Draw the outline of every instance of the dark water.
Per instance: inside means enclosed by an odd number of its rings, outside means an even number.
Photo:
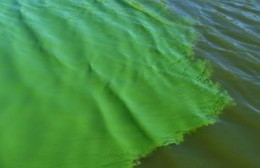
[[[201,128],[196,132],[188,135],[183,143],[177,146],[173,145],[169,147],[160,148],[147,158],[142,160],[142,164],[138,168],[239,168],[256,168],[260,167],[260,90],[260,35],[260,1],[254,0],[234,0],[230,1],[222,0],[185,0],[181,1],[175,0],[168,0],[172,8],[173,12],[189,17],[196,21],[196,28],[200,33],[200,37],[195,49],[197,57],[203,58],[209,60],[213,69],[213,79],[221,84],[235,100],[236,106],[226,109],[223,113],[219,122],[212,126]]]

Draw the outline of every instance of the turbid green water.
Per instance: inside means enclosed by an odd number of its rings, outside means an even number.
[[[168,0],[173,12],[186,17],[192,18],[195,22],[195,28],[200,34],[195,50],[195,56],[209,60],[213,69],[213,76],[214,80],[220,82],[236,102],[236,106],[226,109],[220,117],[219,122],[212,126],[202,128],[186,137],[182,144],[165,148],[161,148],[155,152],[149,157],[143,160],[139,168],[256,168],[260,167],[260,93],[260,35],[260,2],[257,0],[234,0],[230,1],[224,0],[185,0],[181,1],[175,0]]]
[[[7,168],[29,168],[64,167],[68,168],[103,167],[131,167],[136,159],[147,154],[156,147],[172,143],[179,143],[182,139],[184,134],[198,127],[216,122],[216,115],[229,101],[228,96],[209,80],[209,72],[204,62],[194,59],[195,39],[196,34],[193,28],[207,26],[193,18],[184,20],[181,13],[169,12],[164,3],[157,3],[150,1],[120,0],[64,1],[15,1],[8,0],[0,2],[0,99],[0,167]],[[209,60],[215,59],[214,52],[209,51]],[[188,157],[184,160],[179,159],[180,163],[193,160]],[[172,167],[174,164],[168,164],[163,167]],[[190,4],[178,2],[184,6]],[[210,41],[217,42],[209,38],[206,44]],[[174,1],[172,5],[176,7]]]

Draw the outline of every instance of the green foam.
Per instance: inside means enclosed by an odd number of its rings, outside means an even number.
[[[159,146],[181,142],[184,134],[201,126],[215,123],[217,114],[230,102],[229,96],[209,80],[209,72],[205,63],[192,57],[195,38],[195,33],[190,22],[179,18],[171,14],[162,2],[139,0],[62,0],[29,1],[23,0],[1,0],[0,5],[0,148],[0,168],[97,168],[101,167],[122,168],[132,167],[135,161],[144,156]]]

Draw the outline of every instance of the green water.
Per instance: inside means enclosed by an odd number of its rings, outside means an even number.
[[[166,148],[161,148],[142,161],[140,168],[240,168],[256,168],[260,167],[260,91],[260,48],[260,5],[259,1],[255,0],[250,1],[242,0],[227,1],[223,0],[212,0],[208,1],[198,0],[186,0],[182,1],[172,0],[167,0],[171,5],[172,10],[180,15],[192,18],[196,21],[196,30],[200,32],[200,37],[195,49],[195,54],[197,57],[204,58],[210,61],[213,69],[213,76],[214,80],[222,84],[223,86],[235,100],[237,106],[224,110],[219,122],[212,126],[202,128],[186,137],[185,142],[177,146],[174,145]]]
[[[232,166],[253,167],[259,164],[257,152],[259,125],[257,123],[259,116],[257,104],[257,69],[259,61],[257,57],[259,43],[255,27],[259,16],[255,14],[256,19],[249,19],[244,22],[250,26],[238,25],[227,13],[226,6],[231,7],[229,3],[208,1],[173,1],[168,5],[151,1],[119,0],[44,1],[38,0],[5,0],[0,2],[0,147],[0,167],[7,168],[60,168],[131,167],[134,160],[149,153],[157,146],[181,142],[184,134],[199,127],[216,122],[216,116],[229,101],[228,96],[219,87],[208,80],[210,74],[204,62],[193,57],[206,59],[213,63],[214,80],[220,82],[239,105],[228,108],[217,125],[201,129],[195,135],[187,136],[184,143],[179,146],[170,147],[154,154],[139,166],[144,167],[183,167],[187,166],[206,167]],[[247,12],[252,13],[260,11],[256,1],[248,1],[246,8],[234,1],[232,8],[252,9]],[[252,94],[242,89],[247,87],[249,82]],[[249,42],[240,42],[241,34],[245,34],[242,39]],[[249,72],[245,63],[251,63]],[[212,140],[204,139],[202,137],[212,137]],[[235,63],[244,67],[240,69]],[[199,40],[195,46],[195,39]],[[216,14],[215,8],[220,12]],[[211,154],[207,150],[213,150]],[[198,35],[193,28],[197,29]]]

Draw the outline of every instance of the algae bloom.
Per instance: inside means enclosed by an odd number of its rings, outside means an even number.
[[[103,167],[112,168],[123,168],[132,167],[135,160],[146,155],[156,147],[173,143],[179,143],[182,139],[184,134],[200,126],[207,125],[216,121],[216,115],[229,103],[230,99],[218,86],[209,81],[209,72],[204,62],[193,58],[192,51],[194,44],[195,34],[189,21],[173,16],[162,2],[146,0],[82,0],[78,1],[68,0],[39,0],[35,1],[23,0],[1,0],[0,5],[0,148],[0,168],[99,168]]]

